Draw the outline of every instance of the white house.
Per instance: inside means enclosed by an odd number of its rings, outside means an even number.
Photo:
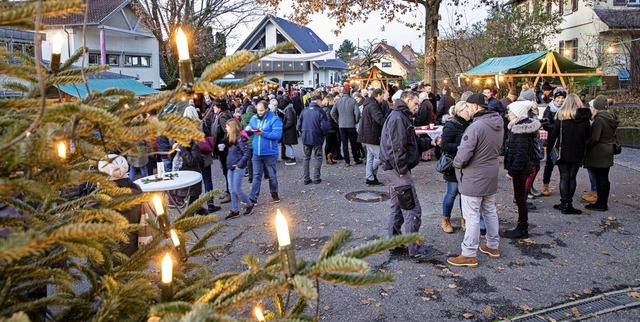
[[[103,0],[99,1],[91,1],[87,17],[86,38],[86,45],[89,54],[85,58],[85,65],[109,64],[111,72],[133,77],[148,87],[159,88],[164,84],[160,77],[160,58],[159,43],[147,27],[142,24],[139,15],[148,13],[134,0]],[[52,44],[55,37],[62,38],[63,44],[61,55],[62,62],[77,50],[83,46],[83,37],[82,28],[85,16],[78,14],[74,14],[61,17],[48,17],[42,20],[47,27],[45,31],[47,40],[43,44],[42,53],[44,61],[51,58]]]
[[[286,86],[290,84],[304,84],[304,86],[314,86],[333,83],[342,81],[341,75],[348,70],[348,65],[340,59],[328,59],[315,61],[281,61],[275,62],[259,61],[243,69],[235,74],[242,76],[259,72],[264,74],[265,78],[278,78],[281,85]],[[295,48],[287,50],[285,54],[307,54],[333,50],[332,47],[328,45],[310,29],[296,24],[290,21],[271,15],[267,15],[239,46],[238,50],[256,51],[272,47],[279,43],[289,41],[293,43]]]
[[[372,59],[365,59],[361,62],[363,63],[373,59],[373,65],[377,66],[379,69],[388,74],[400,76],[407,80],[410,73],[414,71],[416,59],[415,54],[409,45],[403,45],[403,50],[404,54],[399,51],[393,46],[389,45],[386,40],[383,40],[375,46],[368,55]],[[368,68],[372,66],[362,66]]]
[[[640,0],[601,0],[597,1],[587,0],[545,0],[547,14],[561,14],[564,21],[559,25],[561,32],[557,35],[550,36],[545,39],[546,48],[556,48],[566,57],[582,65],[602,68],[605,75],[604,81],[612,85],[616,84],[619,73],[626,73],[637,64],[640,57],[632,57],[629,50],[631,40],[640,37]],[[534,0],[526,0],[524,1],[514,1],[519,5],[528,8]]]

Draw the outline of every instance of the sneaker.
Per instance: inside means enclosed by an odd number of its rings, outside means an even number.
[[[500,254],[499,249],[497,249],[489,248],[489,247],[485,245],[481,245],[479,248],[479,250],[483,253],[488,254],[490,257],[495,259],[500,258]]]
[[[534,197],[538,197],[542,196],[542,193],[536,189],[532,186],[530,189],[530,194],[534,196]]]
[[[604,205],[600,205],[596,203],[592,203],[585,206],[585,209],[597,211],[608,211],[608,206]]]
[[[250,215],[252,212],[255,205],[253,203],[251,206],[247,206],[244,213],[242,214],[245,215]]]
[[[297,163],[295,158],[293,158],[285,160],[285,165],[296,165]]]
[[[231,199],[230,194],[226,193],[222,195],[220,199],[220,202],[221,204],[228,203],[232,200]]]
[[[527,199],[533,199],[537,198],[531,193],[528,193],[527,195]]]
[[[366,181],[366,185],[369,186],[379,186],[384,184],[380,182],[374,179],[375,180],[368,180],[368,178]]]
[[[413,262],[418,263],[423,263],[433,260],[433,256],[429,254],[425,253],[421,254],[418,254],[411,256],[410,257]]]
[[[249,177],[249,173],[250,172],[246,171],[245,170],[244,177]]]
[[[304,180],[303,184],[306,185],[311,184],[313,181],[309,179],[305,180]]]
[[[401,247],[398,247],[390,249],[389,250],[390,255],[397,256],[404,256],[408,255],[408,248],[403,246],[399,246]]]
[[[581,198],[586,201],[593,204],[594,203],[596,203],[597,199],[597,193],[595,192],[589,192],[589,193],[582,195],[582,197]]]
[[[562,214],[574,215],[578,215],[582,214],[582,211],[573,207],[572,205],[569,205],[562,210]]]
[[[250,200],[254,207],[257,206],[257,200],[254,200],[250,198]]]
[[[468,257],[461,255],[460,255],[456,257],[450,257],[447,259],[447,263],[448,263],[455,266],[465,267],[463,266],[474,268],[478,266],[477,258],[475,257]]]
[[[277,192],[272,192],[271,194],[272,198],[275,203],[279,203],[280,201],[280,200],[279,196]]]
[[[321,179],[317,179],[312,181],[314,182],[312,183],[317,184],[319,184],[323,181]]]
[[[211,213],[219,211],[222,209],[220,206],[210,205],[208,205],[208,209],[209,213]]]
[[[227,220],[225,219],[230,219],[235,218],[240,216],[240,215],[239,211],[230,211],[228,215],[223,219]]]

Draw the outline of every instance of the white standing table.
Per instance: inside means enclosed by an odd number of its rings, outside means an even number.
[[[434,139],[442,135],[443,126],[435,126],[429,130],[427,126],[422,126],[424,127],[415,127],[415,133],[418,135],[422,135],[426,134],[429,135],[432,140],[436,140]]]

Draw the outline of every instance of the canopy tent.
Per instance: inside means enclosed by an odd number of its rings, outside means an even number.
[[[601,85],[602,81],[601,77],[603,74],[601,70],[576,64],[559,53],[551,50],[521,55],[505,57],[491,58],[466,72],[462,73],[458,75],[458,86],[462,77],[470,81],[472,78],[477,84],[479,79],[487,79],[487,83],[494,81],[499,88],[501,83],[505,82],[511,90],[514,88],[514,78],[523,78],[536,77],[533,84],[534,88],[542,77],[552,82],[557,78],[566,89],[570,83],[574,83],[584,85]]]
[[[369,88],[367,87],[380,88],[387,90],[388,88],[388,83],[391,81],[396,81],[400,82],[403,78],[401,76],[389,74],[381,70],[375,65],[373,65],[366,71],[348,78],[348,82],[359,83],[361,88]]]
[[[90,91],[96,90],[100,92],[103,92],[108,89],[113,88],[118,88],[128,90],[134,92],[136,96],[142,96],[155,94],[159,92],[159,91],[148,87],[133,79],[88,79],[87,81]],[[88,95],[85,84],[62,84],[55,86],[60,90],[72,96],[83,98]]]

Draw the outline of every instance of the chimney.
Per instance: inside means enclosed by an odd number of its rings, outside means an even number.
[[[383,44],[387,44],[387,40],[386,39],[382,39],[381,41]]]

